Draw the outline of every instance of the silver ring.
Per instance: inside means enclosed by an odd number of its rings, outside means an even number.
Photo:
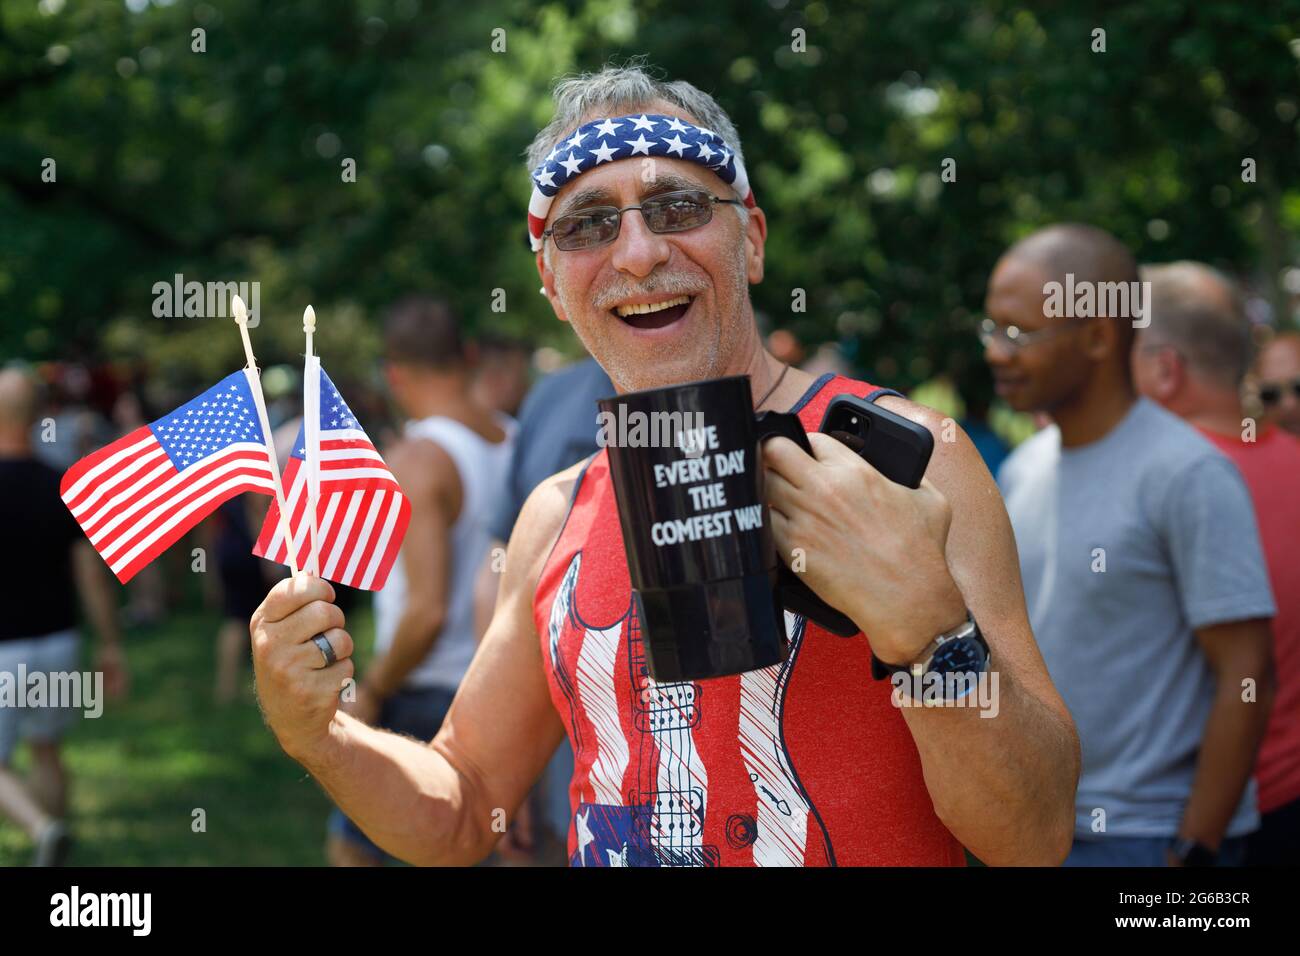
[[[318,634],[312,638],[313,643],[318,647],[325,661],[324,667],[327,667],[337,662],[337,657],[331,644],[323,634]]]

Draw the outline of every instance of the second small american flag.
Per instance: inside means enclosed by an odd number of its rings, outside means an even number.
[[[397,556],[410,519],[410,505],[388,467],[323,369],[314,383],[319,389],[319,493],[316,509],[320,576],[351,587],[369,590],[381,590]],[[306,461],[307,428],[300,426],[283,479],[292,542],[286,542],[280,528],[278,505],[272,503],[253,553],[286,564],[291,545],[298,567],[309,567],[311,535],[308,513],[308,487]]]

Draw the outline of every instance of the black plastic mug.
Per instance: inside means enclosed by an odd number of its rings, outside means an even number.
[[[759,452],[761,441],[780,434],[812,453],[798,415],[768,411],[755,416],[749,376],[736,376],[632,393],[600,400],[600,441],[608,450],[612,479],[650,674],[658,682],[704,679],[749,671],[785,661],[789,651],[779,580],[780,568],[763,494],[764,472]]]

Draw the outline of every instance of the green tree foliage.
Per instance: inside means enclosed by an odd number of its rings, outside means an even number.
[[[753,297],[764,316],[809,341],[839,340],[871,377],[903,385],[972,367],[979,354],[971,331],[989,269],[1007,243],[1040,225],[1062,219],[1087,220],[1114,231],[1146,261],[1198,257],[1255,278],[1260,291],[1281,307],[1280,272],[1295,260],[1300,204],[1297,131],[1300,12],[1296,3],[1152,0],[1081,5],[993,0],[832,3],[777,0],[436,3],[431,0],[210,0],[202,3],[137,0],[5,0],[0,22],[0,353],[36,359],[77,355],[142,356],[171,375],[216,374],[241,362],[237,336],[216,319],[155,318],[153,284],[171,279],[260,281],[263,318],[255,337],[263,362],[292,360],[301,349],[299,314],[309,300],[321,314],[321,354],[360,371],[374,354],[376,310],[414,289],[448,295],[476,328],[528,335],[566,348],[572,340],[544,303],[522,233],[528,186],[521,153],[548,112],[553,77],[643,53],[652,65],[714,93],[740,127],[756,195],[769,216],[768,275]],[[793,289],[805,290],[807,311],[791,312]],[[492,312],[493,290],[505,289],[507,310]],[[41,180],[44,160],[57,162],[56,182]],[[1255,182],[1242,181],[1245,159],[1255,161]]]

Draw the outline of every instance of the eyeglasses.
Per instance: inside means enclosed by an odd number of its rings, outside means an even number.
[[[1013,325],[1001,326],[990,318],[985,317],[978,325],[978,334],[982,345],[987,348],[996,343],[1014,351],[1052,337],[1068,326],[1084,321],[1088,321],[1090,317],[1070,317],[1052,326],[1038,330],[1025,330]]]
[[[574,251],[598,247],[614,241],[620,233],[622,213],[633,210],[640,210],[647,227],[652,233],[661,234],[681,232],[708,224],[712,220],[714,203],[742,204],[740,200],[719,198],[703,190],[684,190],[661,194],[645,200],[639,205],[626,207],[600,206],[585,208],[559,218],[542,234],[543,238],[550,236],[559,250]]]
[[[1288,387],[1296,398],[1300,400],[1300,376],[1289,383],[1283,382],[1277,382],[1261,383],[1258,390],[1259,399],[1264,406],[1270,407],[1279,403]]]

